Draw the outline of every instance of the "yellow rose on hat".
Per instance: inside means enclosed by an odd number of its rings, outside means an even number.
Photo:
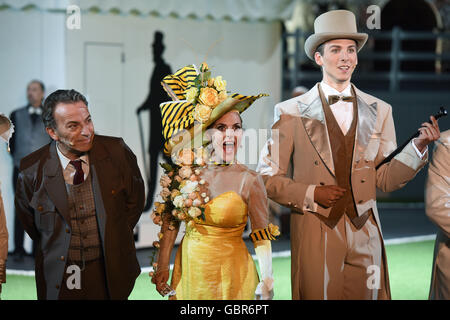
[[[199,122],[204,123],[209,120],[212,110],[211,108],[205,105],[200,104],[195,107],[193,115],[194,119]],[[212,89],[213,90],[215,91],[216,90]]]
[[[208,87],[204,87],[206,88],[201,88],[199,97],[199,101],[203,104],[207,106],[212,107],[216,106],[219,102],[218,93],[215,89]]]
[[[214,84],[215,88],[219,91],[226,91],[226,89],[227,81],[222,79],[222,76],[217,76],[214,80]]]
[[[186,100],[191,103],[193,103],[195,100],[198,94],[198,90],[197,87],[191,87],[187,90],[186,91]]]
[[[220,91],[218,96],[219,100],[219,103],[223,102],[228,96],[226,91]]]

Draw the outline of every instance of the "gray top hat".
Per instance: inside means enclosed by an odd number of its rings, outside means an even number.
[[[351,11],[345,10],[334,10],[324,13],[316,18],[314,24],[314,34],[308,37],[304,46],[306,54],[310,59],[314,61],[314,53],[319,45],[327,41],[335,39],[351,39],[356,41],[358,51],[362,48],[368,39],[368,35],[365,33],[358,33],[357,31],[355,15]]]

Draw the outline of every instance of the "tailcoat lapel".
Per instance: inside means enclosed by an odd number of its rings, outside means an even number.
[[[361,91],[357,89],[353,84],[352,86],[356,94],[357,99],[358,113],[358,118],[357,129],[353,161],[358,161],[364,158],[364,154],[371,138],[373,135],[377,117],[377,102],[375,101],[373,102],[367,101],[361,96]]]
[[[299,100],[299,106],[301,117],[303,124],[311,142],[332,175],[335,176],[334,166],[326,122],[321,100],[319,97],[318,84]]]

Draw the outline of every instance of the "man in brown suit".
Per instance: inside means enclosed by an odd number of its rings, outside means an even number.
[[[376,170],[376,166],[397,147],[391,105],[359,90],[349,81],[357,62],[357,53],[367,40],[367,34],[357,33],[354,13],[344,10],[334,10],[319,16],[314,23],[315,33],[305,41],[305,50],[308,56],[322,68],[323,81],[301,96],[282,102],[275,106],[275,115],[278,119],[272,127],[272,136],[262,154],[257,170],[263,174],[268,195],[273,200],[292,209],[291,220],[291,275],[293,299],[390,299],[390,294],[386,258],[376,204],[376,186],[387,193],[403,187],[427,162],[427,144],[439,137],[439,129],[433,117],[433,125],[424,124],[419,137],[405,147],[393,160]],[[287,176],[289,165],[292,164],[292,176]]]
[[[136,157],[121,138],[109,137],[94,134],[94,129],[84,96],[74,90],[57,90],[46,98],[42,116],[47,132],[54,141],[22,159],[16,193],[15,203],[25,230],[38,245],[35,262],[37,292],[39,299],[126,299],[132,290],[140,269],[136,256],[133,234],[133,229],[140,217],[144,204],[144,184],[136,161]]]
[[[428,175],[425,192],[426,209],[426,213],[430,220],[438,226],[438,230],[435,243],[435,248],[433,262],[433,268],[430,292],[429,298],[435,300],[450,300],[450,130],[446,130],[441,134],[441,138],[436,142],[431,163],[428,170]]]

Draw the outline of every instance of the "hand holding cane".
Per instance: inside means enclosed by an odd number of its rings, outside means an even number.
[[[406,145],[413,139],[419,137],[420,133],[420,129],[419,131],[415,132],[411,137],[396,149],[381,162],[376,166],[376,169],[380,168],[382,165],[388,162],[403,150]],[[447,116],[448,112],[447,111],[444,107],[441,107],[438,113],[433,116],[433,117],[437,120],[442,117]],[[431,120],[427,122],[432,124]]]

